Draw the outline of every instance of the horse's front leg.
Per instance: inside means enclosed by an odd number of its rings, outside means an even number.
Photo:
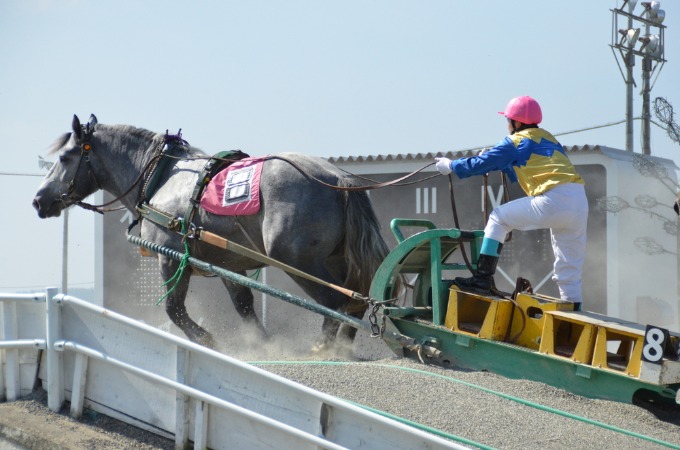
[[[160,260],[162,278],[167,283],[165,287],[168,294],[164,301],[166,312],[172,322],[182,330],[189,340],[212,349],[216,348],[215,341],[211,334],[192,320],[187,311],[185,301],[192,272],[191,268],[187,267],[181,275],[176,272],[180,264],[176,261],[162,256]],[[172,279],[176,274],[177,278]]]

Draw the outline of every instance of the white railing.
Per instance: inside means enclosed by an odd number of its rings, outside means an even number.
[[[57,412],[70,399],[70,416],[79,418],[86,407],[150,431],[174,439],[178,448],[184,448],[193,440],[194,448],[361,449],[465,448],[453,442],[413,428],[278,376],[71,296],[56,293],[56,289],[50,288],[43,294],[0,294],[1,329],[0,352],[0,395],[11,401],[31,391],[38,376],[48,392],[48,408]]]
[[[45,328],[45,307],[46,293],[39,294],[0,294],[0,351],[0,370],[0,385],[0,400],[13,401],[31,392],[36,369],[39,361],[40,351],[46,349]],[[32,377],[24,376],[31,373]]]

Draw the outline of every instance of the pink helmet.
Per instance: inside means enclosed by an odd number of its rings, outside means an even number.
[[[541,108],[537,101],[531,97],[527,96],[522,96],[511,99],[504,111],[498,113],[501,114],[510,119],[527,124],[539,124],[542,120],[542,113]]]

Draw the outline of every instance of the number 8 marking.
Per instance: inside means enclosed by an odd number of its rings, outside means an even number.
[[[647,330],[645,337],[645,344],[643,348],[643,355],[645,359],[651,362],[658,362],[663,358],[665,339],[663,331],[656,328],[651,328]]]

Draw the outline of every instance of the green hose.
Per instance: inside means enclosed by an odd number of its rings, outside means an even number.
[[[430,427],[424,425],[416,422],[410,421],[401,417],[354,402],[345,400],[347,402],[372,412],[391,419],[405,424],[417,429],[455,441],[474,446],[484,450],[493,450],[495,447],[490,447],[462,437],[443,432],[443,431]]]
[[[620,428],[580,416],[525,400],[495,391],[470,383],[450,377],[422,370],[385,364],[370,364],[373,366],[402,370],[429,376],[437,377],[473,388],[534,408],[576,420],[595,426],[658,444],[667,447],[680,450],[680,446],[675,444]],[[254,365],[287,365],[299,364],[322,365],[364,365],[367,363],[355,362],[329,361],[254,361],[248,363]],[[425,430],[456,441],[465,442],[464,439],[457,436],[449,435],[441,431],[431,429],[421,424],[413,424],[414,427]],[[395,418],[384,412],[372,410],[374,412],[388,417]],[[489,448],[469,441],[467,443],[484,448]],[[412,424],[404,419],[396,418],[396,420]],[[370,410],[372,409],[363,405],[357,405]]]

